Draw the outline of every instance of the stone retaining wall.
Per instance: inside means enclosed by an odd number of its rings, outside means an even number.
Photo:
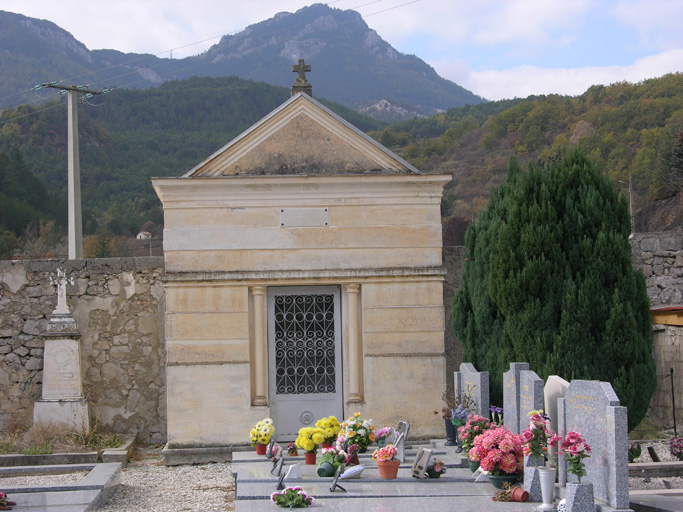
[[[163,338],[164,289],[162,279],[164,269],[162,257],[75,260],[0,261],[0,428],[5,428],[11,419],[22,413],[31,419],[34,401],[41,396],[43,349],[48,317],[56,306],[56,289],[49,281],[59,267],[65,268],[67,276],[74,278],[74,285],[67,285],[67,302],[81,333],[81,353],[84,393],[90,404],[93,420],[117,433],[136,434],[142,442],[161,443],[166,440],[165,383],[165,356]]]

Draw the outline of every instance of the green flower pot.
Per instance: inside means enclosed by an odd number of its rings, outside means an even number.
[[[496,489],[502,489],[505,482],[508,482],[511,486],[515,484],[518,479],[518,475],[512,475],[507,474],[503,475],[488,475],[489,480]]]
[[[468,461],[469,468],[473,474],[479,467],[481,462],[477,461]]]
[[[325,461],[320,464],[317,470],[317,475],[320,477],[331,477],[335,475],[335,469],[333,464]]]

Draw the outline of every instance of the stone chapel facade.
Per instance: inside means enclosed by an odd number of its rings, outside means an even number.
[[[250,427],[265,417],[273,417],[278,441],[292,441],[300,428],[332,413],[342,420],[357,411],[380,426],[394,426],[403,418],[411,423],[411,437],[442,437],[443,425],[433,414],[446,387],[445,370],[442,244],[440,210],[442,189],[452,176],[423,174],[306,94],[293,92],[292,98],[180,178],[153,178],[153,185],[163,204],[166,306],[167,384],[167,453],[189,451],[206,453],[204,460],[219,459],[231,446],[247,444]]]

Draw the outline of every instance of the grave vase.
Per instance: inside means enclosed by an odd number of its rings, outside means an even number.
[[[455,426],[452,422],[450,418],[444,418],[447,441],[446,440],[445,446],[457,446],[457,430]]]
[[[595,512],[594,496],[592,483],[586,482],[588,483],[567,483],[566,504],[566,512]]]
[[[315,465],[316,463],[316,459],[317,453],[315,452],[306,452],[305,455],[305,461],[306,465]]]
[[[329,443],[321,443],[321,448],[328,449],[332,447],[332,443],[331,442]]]
[[[256,444],[255,446],[257,455],[265,455],[266,453],[266,451],[267,445],[263,444]]]
[[[541,510],[554,510],[554,496],[555,488],[556,468],[546,467],[537,467],[541,489],[542,501],[542,505],[538,507]]]
[[[380,479],[389,480],[396,479],[400,464],[400,460],[391,460],[389,461],[377,461]]]

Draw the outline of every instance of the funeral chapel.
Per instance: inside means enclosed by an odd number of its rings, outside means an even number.
[[[442,247],[440,208],[443,187],[451,178],[450,174],[424,174],[315,100],[305,73],[311,70],[302,59],[293,68],[298,74],[290,99],[181,177],[153,179],[153,186],[163,204],[166,307],[165,322],[167,357],[167,449],[205,452],[217,459],[226,447],[248,443],[250,427],[265,417],[273,418],[278,442],[293,441],[300,428],[333,414],[341,421],[357,411],[380,426],[395,426],[400,419],[410,421],[412,438],[441,436],[444,424],[434,420],[433,410],[441,405],[441,393],[446,389]]]

